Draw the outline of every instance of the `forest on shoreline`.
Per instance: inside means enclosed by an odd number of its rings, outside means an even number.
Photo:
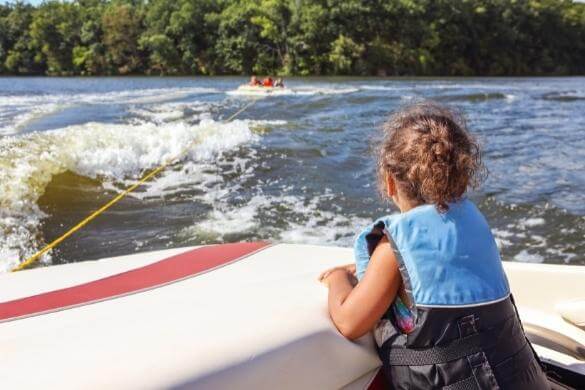
[[[50,0],[36,6],[21,2],[0,5],[0,75],[240,75],[244,74],[313,75],[451,76],[585,75],[585,4],[564,0],[196,0],[86,0],[60,1]]]

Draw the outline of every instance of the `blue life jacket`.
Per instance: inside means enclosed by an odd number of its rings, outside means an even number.
[[[379,322],[374,333],[386,377],[394,389],[544,389],[549,387],[536,355],[526,338],[514,305],[495,241],[484,217],[471,201],[464,199],[449,205],[448,212],[440,213],[434,205],[423,205],[403,213],[382,217],[364,229],[356,238],[354,250],[358,280],[362,280],[374,249],[383,237],[387,237],[395,253],[402,279],[404,292],[409,300],[407,308],[398,296]]]
[[[372,251],[381,235],[375,235],[376,227],[381,228],[395,248],[399,264],[403,269],[402,275],[404,285],[416,306],[452,306],[485,304],[506,298],[509,294],[509,286],[501,262],[497,246],[485,218],[471,201],[466,199],[450,205],[447,213],[441,213],[432,205],[423,205],[403,213],[382,217],[361,232],[356,239],[354,249],[358,280],[363,277]]]

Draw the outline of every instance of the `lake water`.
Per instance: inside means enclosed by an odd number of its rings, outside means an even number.
[[[233,93],[245,78],[0,78],[0,270],[7,270],[109,200],[146,171],[170,157],[195,138],[200,140],[189,155],[91,223],[43,259],[44,264],[69,262],[171,247],[248,240],[351,246],[354,234],[374,218],[397,210],[381,201],[376,192],[371,140],[392,110],[425,97],[455,106],[466,113],[470,128],[484,146],[484,159],[491,175],[472,197],[489,220],[505,261],[585,264],[585,78],[457,79],[393,79],[313,78],[287,80],[292,92],[267,97],[249,96]],[[254,99],[255,103],[230,123],[221,122]]]

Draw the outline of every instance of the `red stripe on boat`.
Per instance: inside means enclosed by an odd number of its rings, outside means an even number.
[[[145,266],[83,284],[6,302],[0,303],[0,322],[9,321],[22,318],[57,311],[119,297],[159,287],[197,275],[242,259],[268,246],[268,243],[259,242],[255,243],[238,243],[207,246],[188,251]]]
[[[391,387],[388,383],[384,374],[382,370],[382,368],[380,368],[373,379],[369,384],[367,388],[367,390],[387,390],[391,389]]]

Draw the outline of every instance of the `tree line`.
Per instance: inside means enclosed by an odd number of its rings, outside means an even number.
[[[585,73],[585,4],[566,0],[91,0],[53,1],[34,6],[21,1],[0,5],[0,75],[117,75],[138,74],[171,75],[272,74],[287,75],[440,75],[453,76],[486,75],[564,75]]]

